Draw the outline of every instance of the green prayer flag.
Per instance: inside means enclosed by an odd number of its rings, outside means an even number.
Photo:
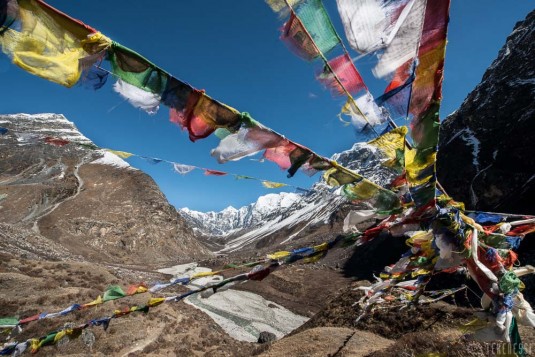
[[[326,11],[321,0],[305,0],[296,7],[295,11],[299,19],[321,53],[326,54],[339,44],[340,40]]]
[[[114,74],[124,81],[143,90],[157,94],[162,94],[166,87],[169,76],[161,69],[137,53],[123,46],[116,42],[113,42],[107,58],[110,62],[113,74]]]
[[[117,299],[126,296],[126,294],[122,289],[120,286],[114,285],[112,286],[111,286],[104,292],[103,299],[104,302]]]
[[[16,326],[17,325],[19,321],[17,318],[13,317],[3,317],[5,318],[0,318],[0,325],[1,327],[5,327]]]

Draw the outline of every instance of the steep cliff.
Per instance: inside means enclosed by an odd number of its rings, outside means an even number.
[[[524,21],[518,23],[500,51],[496,59],[484,74],[482,81],[467,97],[459,109],[448,117],[443,123],[440,135],[438,162],[438,177],[449,194],[457,200],[465,202],[468,207],[483,210],[516,213],[535,214],[535,205],[532,200],[535,195],[535,157],[534,153],[535,131],[535,43],[535,11],[532,11]]]

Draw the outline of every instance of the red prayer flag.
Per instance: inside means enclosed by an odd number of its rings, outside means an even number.
[[[204,172],[205,175],[210,176],[210,175],[217,176],[224,176],[228,174],[225,172],[215,170],[205,169]]]
[[[292,13],[289,20],[284,25],[281,31],[281,39],[294,54],[306,60],[310,61],[319,56],[319,52],[314,43],[314,42],[307,32],[300,20]]]
[[[60,147],[64,146],[70,143],[70,141],[62,139],[51,137],[45,137],[44,139],[45,143]]]
[[[318,80],[333,92],[334,95],[346,95],[345,90],[346,90],[353,95],[367,88],[360,74],[354,65],[348,54],[346,53],[329,61],[329,66],[325,66],[323,72],[317,75]]]

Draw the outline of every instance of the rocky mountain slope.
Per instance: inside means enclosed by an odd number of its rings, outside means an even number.
[[[535,196],[535,159],[534,153],[535,131],[535,63],[533,59],[535,51],[535,11],[532,11],[524,21],[518,23],[500,51],[496,59],[484,74],[482,81],[467,97],[459,109],[448,117],[443,123],[440,135],[440,148],[438,158],[438,177],[450,195],[456,199],[465,202],[468,207],[492,211],[531,214],[535,214],[535,206],[532,201]]]
[[[183,220],[169,203],[151,178],[142,172],[132,168],[124,161],[111,153],[90,148],[91,141],[82,135],[71,122],[61,115],[49,114],[31,115],[19,114],[15,115],[0,115],[0,126],[8,130],[0,139],[0,223],[4,237],[1,243],[4,252],[12,252],[15,256],[32,255],[53,255],[60,252],[62,256],[76,256],[96,262],[114,262],[135,264],[167,262],[206,256],[208,252],[193,236]],[[65,139],[73,142],[64,146],[55,146],[44,142],[47,136]],[[37,247],[29,242],[39,242]]]
[[[341,232],[341,224],[349,207],[346,200],[338,193],[320,180],[311,189],[308,193],[288,193],[270,194],[260,197],[256,202],[238,209],[229,207],[220,212],[198,212],[185,208],[179,209],[180,213],[193,228],[195,235],[214,250],[224,253],[229,253],[246,250],[256,250],[276,244],[306,244],[305,241],[316,238],[320,240],[325,240]],[[357,143],[350,149],[334,155],[333,159],[364,175],[380,185],[387,185],[395,176],[394,172],[380,164],[380,156],[375,148],[363,143]],[[338,229],[331,229],[336,224]]]

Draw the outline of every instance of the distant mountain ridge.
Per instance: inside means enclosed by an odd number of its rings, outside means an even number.
[[[275,244],[289,244],[316,231],[321,227],[332,225],[336,221],[340,222],[343,217],[337,216],[341,209],[347,205],[347,200],[321,180],[311,188],[310,193],[291,193],[285,192],[261,196],[256,202],[238,209],[229,207],[219,212],[199,212],[182,207],[179,212],[193,229],[196,236],[212,249],[221,253],[228,253],[259,248]],[[395,172],[380,164],[381,156],[377,149],[365,143],[357,143],[351,149],[333,155],[332,159],[364,175],[380,185],[386,185],[396,176]]]

